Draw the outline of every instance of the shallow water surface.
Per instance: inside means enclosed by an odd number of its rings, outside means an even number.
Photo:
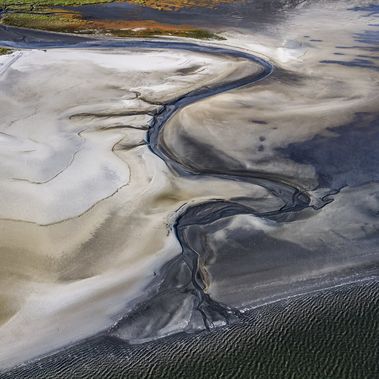
[[[378,8],[359,1],[283,2],[247,1],[221,5],[214,9],[186,8],[171,12],[154,10],[120,2],[79,8],[84,17],[157,21],[223,29],[226,40],[203,43],[178,41],[133,41],[85,38],[1,27],[0,44],[22,49],[0,59],[1,155],[1,250],[0,335],[8,348],[0,349],[1,377],[195,377],[373,378],[376,372],[379,244],[378,130],[379,120],[377,44]]]

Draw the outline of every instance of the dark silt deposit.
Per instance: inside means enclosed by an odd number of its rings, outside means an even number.
[[[320,186],[326,186],[330,188],[337,189],[342,188],[347,186],[352,187],[379,180],[379,173],[377,166],[379,159],[379,118],[377,114],[357,114],[353,122],[331,130],[335,134],[334,138],[327,138],[320,136],[315,137],[311,140],[298,144],[290,145],[282,152],[294,160],[303,163],[312,164],[316,169],[318,173]]]
[[[108,328],[95,335],[0,373],[0,378],[262,378],[311,378],[372,379],[378,372],[379,304],[379,157],[378,102],[375,93],[378,69],[375,57],[378,35],[359,19],[356,28],[328,40],[329,31],[314,27],[314,19],[327,24],[335,20],[335,30],[359,13],[367,17],[376,17],[375,7],[351,7],[350,3],[340,10],[302,7],[302,2],[247,1],[221,5],[214,9],[186,8],[172,12],[119,3],[87,6],[79,9],[84,17],[94,19],[104,10],[103,18],[153,19],[160,22],[189,23],[204,26],[211,15],[218,19],[207,26],[220,26],[256,30],[260,22],[270,29],[272,23],[283,29],[255,38],[252,48],[246,41],[233,48],[240,35],[214,45],[193,42],[105,39],[93,39],[0,27],[1,45],[17,48],[121,49],[163,51],[183,51],[248,63],[257,70],[238,77],[224,77],[213,85],[203,86],[167,102],[147,103],[160,107],[148,114],[152,117],[143,142],[175,180],[191,184],[221,186],[221,195],[210,198],[208,193],[178,205],[167,223],[167,233],[173,235],[180,251],[157,271],[141,295],[125,306],[125,313]],[[230,195],[231,186],[239,188]],[[255,56],[253,48],[261,49]]]

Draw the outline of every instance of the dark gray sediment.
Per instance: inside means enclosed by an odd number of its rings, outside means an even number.
[[[165,143],[162,133],[168,120],[186,106],[227,91],[251,85],[269,77],[274,67],[267,61],[246,53],[225,48],[177,42],[157,41],[84,40],[76,37],[30,32],[22,39],[16,30],[0,27],[0,41],[5,34],[4,45],[23,48],[73,47],[98,48],[139,48],[180,49],[245,59],[261,66],[259,72],[231,82],[226,81],[211,88],[202,88],[164,105],[148,129],[147,142],[152,152],[162,159],[176,175],[188,178],[211,177],[265,188],[280,206],[268,209],[246,197],[217,199],[181,208],[172,227],[182,248],[182,254],[166,264],[146,291],[146,295],[120,320],[110,329],[93,338],[11,371],[0,376],[33,378],[98,377],[110,378],[123,377],[218,377],[222,371],[224,377],[339,378],[371,378],[374,372],[375,338],[377,331],[379,289],[377,279],[363,280],[374,276],[379,263],[368,254],[362,261],[353,256],[350,263],[338,257],[345,245],[339,251],[323,241],[320,245],[310,246],[274,237],[255,223],[260,223],[269,229],[272,225],[297,225],[331,204],[334,196],[346,185],[367,183],[356,176],[351,179],[332,171],[327,173],[335,182],[323,178],[327,188],[319,198],[284,175],[249,170],[239,164],[231,165],[217,157],[217,150],[207,151],[199,144],[198,151],[204,150],[206,164],[175,155]],[[296,161],[302,159],[316,167],[323,156],[321,147],[326,144],[315,137],[309,146],[290,146],[283,152]],[[303,277],[305,272],[322,268],[328,265],[334,269],[322,275]],[[367,170],[368,184],[373,177],[375,161],[363,165]],[[373,232],[370,237],[375,243],[379,236]],[[315,291],[327,287],[335,287],[324,291]],[[345,284],[349,277],[354,284]],[[250,311],[242,311],[247,304]],[[222,233],[221,239],[213,238]],[[260,308],[251,309],[252,304]]]

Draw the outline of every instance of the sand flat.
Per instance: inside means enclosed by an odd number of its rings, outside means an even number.
[[[128,307],[128,303],[137,297],[163,263],[180,252],[178,243],[166,226],[173,211],[189,199],[206,199],[225,191],[244,192],[235,185],[224,186],[216,184],[212,190],[201,184],[191,186],[172,183],[172,175],[163,162],[148,150],[145,140],[146,131],[153,116],[163,104],[202,86],[211,85],[259,70],[251,62],[207,54],[157,49],[51,49],[47,50],[23,50],[1,58],[0,95],[1,129],[0,134],[1,156],[0,176],[1,272],[1,295],[0,336],[3,348],[0,352],[1,366],[18,363],[94,334],[112,325]]]

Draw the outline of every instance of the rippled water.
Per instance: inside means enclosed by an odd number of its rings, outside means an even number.
[[[273,304],[259,310],[246,314],[244,321],[227,329],[199,335],[181,335],[158,342],[154,342],[137,346],[130,346],[114,338],[97,338],[25,367],[20,368],[9,374],[0,375],[1,378],[17,377],[28,378],[91,378],[95,377],[110,378],[183,378],[215,378],[221,376],[227,378],[342,378],[347,379],[376,377],[378,367],[377,356],[377,344],[379,312],[379,283],[369,281],[357,284]]]
[[[378,178],[379,156],[378,59],[378,7],[357,1],[339,2],[311,2],[245,1],[209,9],[191,8],[172,12],[158,11],[123,3],[80,7],[84,17],[160,21],[229,29],[224,42],[217,42],[217,46],[202,46],[195,43],[92,40],[2,27],[0,33],[1,44],[25,48],[72,47],[71,54],[76,48],[100,49],[97,58],[106,62],[107,50],[116,49],[117,54],[174,54],[165,64],[184,53],[181,67],[166,76],[163,88],[144,63],[134,69],[134,89],[125,97],[124,76],[112,66],[94,70],[90,57],[74,71],[69,63],[66,74],[83,81],[70,96],[79,103],[58,117],[70,125],[63,136],[70,142],[63,152],[67,152],[88,128],[91,153],[106,140],[104,132],[119,133],[139,126],[119,124],[122,117],[149,119],[134,143],[125,138],[111,143],[110,159],[102,160],[102,154],[93,155],[103,179],[88,183],[63,207],[65,197],[56,195],[64,187],[67,191],[82,183],[86,169],[52,191],[57,197],[44,212],[26,212],[35,202],[28,201],[26,188],[17,201],[25,206],[12,208],[10,201],[3,203],[1,211],[23,215],[15,220],[4,217],[4,263],[10,255],[10,270],[5,266],[6,279],[40,254],[45,248],[48,258],[32,283],[39,282],[39,275],[51,275],[51,285],[83,285],[115,265],[124,280],[134,272],[122,258],[128,258],[130,245],[137,246],[135,260],[145,252],[147,257],[158,259],[158,238],[174,239],[171,256],[152,272],[139,275],[149,283],[127,304],[123,303],[129,288],[116,286],[104,293],[105,280],[92,301],[85,297],[69,313],[84,309],[91,322],[104,312],[103,304],[90,317],[88,313],[97,302],[123,308],[108,324],[79,339],[63,350],[4,373],[0,377],[51,378],[82,377],[135,377],[374,378],[377,371],[378,336],[379,202]],[[156,194],[143,199],[146,182],[132,193],[133,202],[122,190],[114,205],[94,221],[82,217],[91,196],[112,189],[117,195],[122,164],[130,162],[142,145],[151,160],[147,166],[132,166],[131,184],[145,174]],[[16,120],[7,116],[15,107],[17,95],[35,89],[33,78],[22,65],[9,76],[4,75],[2,93],[9,106],[4,108],[4,139],[19,152],[19,141],[11,134]],[[205,81],[218,73],[202,74],[203,58],[230,74],[201,86],[200,79],[180,95],[165,92],[174,82],[186,86],[195,74]],[[65,253],[66,226],[73,208],[75,226],[68,229],[72,238],[85,234],[71,256],[55,265],[50,258],[50,245]],[[49,158],[49,164],[14,164],[5,155],[5,173],[19,172],[44,177],[60,161]],[[19,230],[41,237],[42,243],[24,247],[28,254],[14,248]],[[94,83],[98,91],[109,96],[106,103],[92,103],[78,91]],[[50,68],[58,85],[67,91],[65,80],[60,81],[55,58],[45,72],[31,59],[34,74],[44,78]],[[67,325],[64,297],[62,314],[45,331]],[[35,116],[37,107],[27,106],[30,97],[19,111],[26,120]],[[22,130],[29,144],[43,122]],[[73,318],[71,333],[81,333],[87,322]],[[151,74],[153,89],[137,86]],[[24,89],[20,93],[11,86],[23,77]],[[11,186],[21,184],[15,175],[8,177]],[[124,104],[131,104],[127,112],[119,106],[120,95]],[[148,224],[153,218],[162,213],[159,223]],[[55,137],[41,144],[54,147]],[[134,201],[137,207],[130,214],[126,210]],[[6,197],[15,196],[4,184]],[[5,321],[17,320],[4,312]],[[134,101],[148,109],[145,115]],[[72,206],[76,198],[80,212]],[[138,70],[146,70],[138,80]],[[10,304],[8,293],[3,304]],[[191,63],[191,53],[198,61]]]

